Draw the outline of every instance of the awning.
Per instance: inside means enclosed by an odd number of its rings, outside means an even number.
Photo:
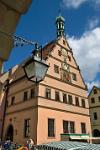
[[[73,139],[82,140],[88,140],[89,138],[89,136],[70,136],[72,135],[68,136],[71,138],[69,139]]]
[[[70,136],[70,139],[80,139],[81,141],[81,137],[79,136]]]
[[[45,150],[43,149],[48,150],[49,149],[50,150],[54,149],[67,150],[100,150],[100,144],[92,144],[84,142],[76,142],[72,141],[74,142],[70,141],[60,141],[56,142],[52,142],[41,145],[40,146],[39,144],[37,149],[39,149],[43,150],[41,149]],[[74,138],[74,135],[73,136]]]
[[[100,140],[100,137],[89,137],[89,139]]]
[[[81,136],[81,139],[90,139],[90,137],[88,136]]]

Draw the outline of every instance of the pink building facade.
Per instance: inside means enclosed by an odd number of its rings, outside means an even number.
[[[87,89],[82,77],[80,70],[73,55],[73,52],[68,43],[67,40],[63,34],[62,30],[59,31],[57,27],[57,39],[47,44],[43,49],[43,57],[49,66],[47,73],[43,81],[42,80],[39,84],[35,84],[27,80],[24,73],[22,68],[22,64],[17,68],[15,72],[11,74],[9,86],[9,90],[6,101],[7,103],[5,119],[4,118],[3,138],[5,139],[9,138],[16,142],[22,143],[26,141],[30,136],[34,141],[37,144],[45,143],[53,141],[61,141],[61,134],[87,134],[91,135],[91,128],[90,121],[89,108],[87,94]]]

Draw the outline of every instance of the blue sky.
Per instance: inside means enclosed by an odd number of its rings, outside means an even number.
[[[38,41],[39,43],[43,45],[52,40],[56,38],[56,31],[55,20],[56,18],[59,14],[59,9],[61,9],[62,16],[64,17],[66,21],[65,26],[65,31],[66,35],[71,47],[72,47],[77,61],[82,71],[82,73],[86,82],[90,88],[94,84],[95,84],[100,87],[100,47],[100,36],[100,10],[99,12],[100,6],[100,0],[42,0],[33,0],[32,4],[29,10],[26,14],[22,16],[16,30],[17,35],[33,41]],[[24,59],[30,55],[34,47],[30,46],[24,46],[22,47],[18,47],[14,48],[10,56],[8,61],[4,64],[4,69],[7,70],[17,64],[18,64]]]

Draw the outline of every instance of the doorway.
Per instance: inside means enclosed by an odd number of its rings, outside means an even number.
[[[13,136],[14,130],[12,125],[9,125],[6,133],[5,140],[8,140],[13,141]]]
[[[93,136],[96,137],[100,137],[100,131],[98,129],[94,129],[93,132]]]

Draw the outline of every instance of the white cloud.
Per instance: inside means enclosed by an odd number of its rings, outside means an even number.
[[[96,6],[100,6],[100,0],[95,0],[95,2]]]
[[[88,21],[88,29],[90,30],[95,28],[99,23],[99,19],[97,18],[92,18],[92,19]]]
[[[89,0],[63,0],[63,5],[68,8],[73,8],[77,9],[79,7],[84,3]]]
[[[95,29],[88,31],[85,32],[79,39],[73,36],[74,37],[68,37],[69,44],[72,48],[75,55],[77,61],[79,65],[83,76],[86,82],[90,82],[94,80],[98,72],[100,72],[100,28],[95,28]]]
[[[100,9],[100,0],[62,0],[62,4],[63,4],[63,6],[67,7],[67,8],[74,8],[75,9],[79,8],[82,4],[84,4],[84,3],[88,2],[90,6],[94,7],[94,8],[99,10]],[[99,8],[99,9],[98,8]]]
[[[86,83],[88,87],[89,91],[94,87],[92,86],[100,87],[100,82],[98,81],[94,81],[92,82]]]

